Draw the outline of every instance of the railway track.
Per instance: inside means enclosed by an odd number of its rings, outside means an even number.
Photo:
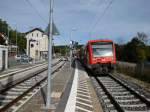
[[[24,97],[28,95],[28,93],[33,91],[34,89],[38,88],[44,83],[46,83],[47,75],[45,74],[48,74],[43,72],[47,72],[47,68],[44,69],[40,70],[36,72],[29,77],[27,77],[27,78],[20,81],[15,84],[12,85],[7,88],[6,88],[1,91],[0,92],[0,112],[8,111],[9,112],[14,112],[12,111],[16,109],[16,105],[17,106],[21,105],[21,103],[17,103],[21,100],[23,100]],[[53,74],[61,68],[65,63],[66,62],[60,61],[53,64],[53,68],[52,73]],[[14,106],[15,108],[12,107]]]
[[[2,74],[0,75],[0,79],[2,79],[10,76],[17,75],[19,73],[27,71],[41,66],[47,65],[47,63],[42,63],[44,64],[39,64],[34,66],[28,67],[24,69],[19,70],[10,72],[11,73]],[[54,65],[58,63],[59,63],[60,60],[59,60],[52,65]]]
[[[110,74],[106,76],[99,76],[91,77],[91,80],[94,86],[98,96],[103,108],[104,112],[150,112],[150,94],[146,96],[137,90],[132,86],[130,85],[126,82]]]
[[[37,72],[41,70],[42,71],[47,69],[47,65],[45,62],[44,64],[36,65],[32,67],[30,67],[17,71],[11,72],[7,74],[0,75],[0,83],[1,81],[0,86],[0,92],[3,91],[5,91],[6,88],[9,88],[9,86],[13,85],[19,82],[24,80],[25,79],[29,77],[32,77]],[[58,61],[52,64],[52,66],[54,66],[58,64],[61,60],[58,60]]]

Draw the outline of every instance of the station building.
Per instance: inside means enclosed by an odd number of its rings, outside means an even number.
[[[35,28],[27,32],[26,33],[27,44],[26,46],[27,52],[26,50],[27,55],[35,60],[44,59],[46,59],[48,54],[48,37],[44,32],[42,29],[39,28]]]

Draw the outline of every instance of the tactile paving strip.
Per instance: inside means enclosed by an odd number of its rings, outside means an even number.
[[[88,83],[86,74],[80,74],[78,78],[77,94],[76,99],[76,110],[74,111],[79,112],[93,112],[93,108],[91,94],[90,92]]]

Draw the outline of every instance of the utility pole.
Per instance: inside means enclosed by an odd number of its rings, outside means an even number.
[[[73,48],[72,44],[73,44],[71,39],[72,37],[73,30],[74,31],[78,30],[76,28],[72,28],[71,30],[70,37],[70,67],[71,69],[72,61],[72,46]]]
[[[47,93],[46,108],[47,110],[51,108],[51,79],[52,65],[52,41],[53,33],[52,35],[53,28],[52,30],[53,26],[52,28],[53,18],[53,2],[55,1],[51,0],[50,1],[50,12],[48,13],[50,13],[49,17],[50,15],[49,20],[49,26],[50,24],[49,28],[49,32],[48,47],[48,69],[47,84]]]
[[[65,47],[65,54],[67,58],[67,44]]]
[[[54,39],[52,39],[52,52],[54,59],[55,57],[55,52],[54,43]]]
[[[17,40],[17,25],[16,27],[16,55],[18,55],[18,51]]]
[[[72,60],[72,41],[70,39],[70,68],[71,70]]]
[[[10,45],[9,40],[9,29],[10,31],[9,26],[7,26],[7,32],[8,40],[7,38],[8,50],[8,58],[10,55],[9,51],[10,52],[11,51],[11,47],[8,45]],[[8,63],[9,65],[9,61],[8,59]]]
[[[7,26],[7,30],[8,42],[8,47],[9,45],[9,26]]]

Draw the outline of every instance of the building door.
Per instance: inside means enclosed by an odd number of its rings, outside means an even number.
[[[2,52],[2,70],[6,69],[5,68],[5,64],[7,63],[5,63],[6,51],[4,49]]]

